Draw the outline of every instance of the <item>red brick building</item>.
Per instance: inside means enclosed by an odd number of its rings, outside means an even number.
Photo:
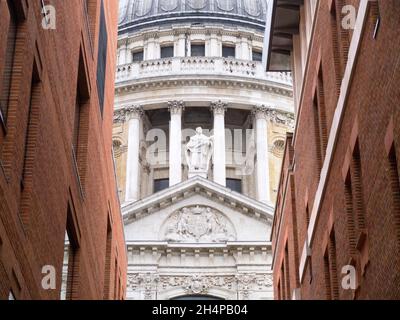
[[[290,65],[294,74],[297,124],[294,136],[288,136],[272,233],[273,251],[274,287],[276,299],[400,299],[400,184],[399,180],[400,162],[400,4],[398,0],[369,1],[365,0],[276,1],[272,13],[271,37],[268,45],[269,55],[267,63],[267,70],[278,70]],[[348,287],[354,279],[355,287]]]
[[[60,299],[64,252],[64,240],[67,232],[69,238],[66,295],[67,299],[121,299],[125,296],[126,273],[126,254],[121,217],[114,174],[112,151],[112,127],[117,28],[118,1],[86,0],[62,1],[0,0],[0,219],[0,299]],[[51,280],[45,276],[51,274],[54,267],[57,288],[51,289]],[[46,8],[46,18],[42,13],[42,5],[53,5]]]

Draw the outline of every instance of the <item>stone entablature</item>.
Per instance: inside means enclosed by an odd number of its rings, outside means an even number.
[[[272,274],[268,273],[227,273],[219,275],[211,274],[169,274],[147,273],[129,273],[127,286],[128,290],[128,298],[148,300],[165,300],[185,295],[209,295],[228,300],[234,300],[239,299],[243,300],[260,298],[265,299],[272,299],[272,295],[271,290],[273,281]]]
[[[270,269],[271,263],[271,244],[267,242],[228,242],[224,244],[201,243],[197,244],[174,244],[167,242],[128,242],[128,280],[127,299],[154,299],[163,300],[191,294],[211,295],[224,299],[272,299],[272,277]]]

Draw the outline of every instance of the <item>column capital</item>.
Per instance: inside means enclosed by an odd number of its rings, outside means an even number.
[[[219,100],[211,103],[210,108],[214,115],[224,115],[227,109],[228,103],[224,102],[220,100]]]
[[[138,105],[131,105],[126,107],[125,108],[126,111],[125,116],[127,121],[129,121],[131,119],[138,119],[140,120],[144,114],[144,110],[142,106]]]
[[[144,115],[144,111],[142,107],[138,105],[128,105],[130,106],[125,106],[119,109],[114,111],[114,122],[118,123],[119,122],[123,122],[128,121],[131,119],[139,119]]]
[[[271,111],[273,107],[272,106],[262,105],[257,105],[255,106],[254,106],[251,112],[253,116],[257,119],[267,119],[267,117]]]
[[[179,101],[175,100],[176,101],[169,101],[168,104],[168,109],[171,114],[182,114],[185,108],[185,105],[183,101]]]

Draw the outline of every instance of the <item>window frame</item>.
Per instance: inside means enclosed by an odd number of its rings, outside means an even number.
[[[206,46],[204,42],[191,42],[190,45],[190,56],[193,57],[205,57],[206,55]],[[193,55],[193,47],[202,47],[203,54],[199,54]]]

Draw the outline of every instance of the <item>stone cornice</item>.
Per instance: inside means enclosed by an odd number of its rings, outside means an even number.
[[[243,29],[234,28],[236,29],[230,29],[223,26],[214,26],[216,25],[198,27],[194,28],[189,25],[187,26],[175,27],[167,29],[154,28],[143,30],[139,32],[134,34],[124,35],[118,41],[118,47],[123,45],[140,41],[153,37],[161,38],[167,36],[178,36],[184,34],[189,34],[187,35],[196,34],[202,34],[206,35],[215,34],[218,36],[229,36],[238,37],[238,40],[243,37],[255,41],[263,43],[263,34],[254,32],[254,31]]]
[[[159,210],[193,194],[201,194],[205,197],[221,203],[232,208],[269,224],[272,222],[272,214],[274,210],[273,205],[268,205],[233,191],[209,180],[197,176],[193,178],[182,182],[167,189],[135,202],[123,204],[122,211],[125,223],[126,224],[158,211]]]
[[[143,91],[143,89],[147,89],[151,90],[155,88],[185,86],[200,86],[200,85],[208,87],[212,86],[225,88],[229,87],[238,88],[245,88],[269,92],[291,98],[293,97],[293,91],[288,86],[275,83],[269,83],[258,81],[250,81],[246,78],[245,81],[228,79],[225,78],[220,80],[218,79],[170,79],[172,78],[161,79],[149,78],[147,82],[146,79],[131,81],[127,81],[116,84],[115,90],[116,94],[127,92]]]
[[[251,241],[247,242],[235,241],[230,241],[222,243],[171,243],[167,241],[127,241],[126,245],[128,249],[140,248],[147,249],[145,248],[151,249],[150,248],[154,251],[162,251],[167,250],[171,252],[182,253],[182,252],[186,253],[199,251],[202,252],[207,252],[211,251],[216,253],[217,252],[223,253],[228,250],[229,252],[236,251],[251,251],[258,250],[262,252],[266,252],[271,250],[272,246],[271,242],[267,241]]]

